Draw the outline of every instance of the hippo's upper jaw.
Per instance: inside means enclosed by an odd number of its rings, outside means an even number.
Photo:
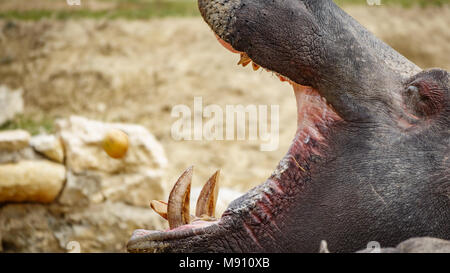
[[[201,14],[224,45],[230,50],[241,54],[241,64],[246,65],[252,61],[255,68],[262,67],[275,73],[292,84],[296,96],[298,109],[298,128],[290,149],[268,180],[231,203],[221,218],[215,221],[192,220],[182,207],[189,195],[188,177],[193,173],[187,169],[172,192],[167,217],[172,229],[167,232],[136,230],[128,244],[129,252],[318,252],[320,240],[326,240],[331,251],[347,252],[364,248],[371,241],[377,241],[383,246],[393,246],[410,237],[432,236],[450,240],[450,115],[449,73],[438,69],[423,71],[367,31],[331,1],[303,0],[198,0]],[[210,184],[203,199],[212,204],[214,190]]]

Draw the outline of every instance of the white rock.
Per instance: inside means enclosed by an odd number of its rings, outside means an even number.
[[[53,135],[48,135],[42,134],[44,135],[33,136],[30,141],[30,145],[38,152],[42,154],[48,158],[59,163],[63,163],[64,159],[64,151],[63,146],[61,140],[57,137]]]
[[[150,200],[157,199],[162,199],[165,193],[161,179],[162,173],[157,171],[147,170],[148,171],[143,171],[133,174],[111,175],[102,179],[102,194],[106,200],[113,201],[121,201],[131,205],[146,207],[149,207]]]
[[[84,206],[90,203],[98,203],[106,201],[117,201],[136,206],[148,207],[150,200],[163,198],[165,192],[162,186],[161,179],[162,174],[156,171],[148,170],[135,173],[115,174],[112,175],[97,171],[88,171],[76,174],[70,171],[67,173],[67,181],[62,193],[59,198],[58,202],[65,205],[78,206]]]
[[[6,131],[0,131],[0,151],[16,151],[24,148],[28,146],[29,144],[30,139],[30,135],[27,131],[23,130],[8,130]]]
[[[90,202],[97,203],[102,202],[104,198],[102,197],[101,192],[101,185],[102,175],[99,173],[90,171],[82,172],[84,173],[75,174],[69,170],[67,173],[67,177],[65,185],[63,191],[58,199],[58,203],[71,206],[87,206]]]
[[[59,199],[60,203],[67,205],[86,205],[90,203],[97,203],[105,201],[118,201],[137,206],[148,207],[151,199],[163,199],[165,191],[161,182],[164,169],[167,163],[163,148],[148,130],[139,125],[112,123],[104,123],[80,117],[73,116],[66,120],[57,121],[58,133],[62,139],[65,152],[65,162],[69,171],[66,185]],[[108,156],[102,147],[104,135],[112,129],[119,129],[127,133],[129,140],[129,147],[124,159],[114,159]]]
[[[72,116],[67,120],[61,120],[57,121],[57,127],[65,148],[66,154],[66,166],[75,172],[81,172],[85,170],[92,170],[101,171],[106,173],[133,172],[150,169],[157,170],[164,168],[167,164],[167,160],[162,146],[147,129],[139,125],[135,125],[116,123],[105,123],[76,116]],[[129,135],[129,147],[126,156],[121,159],[116,159],[110,158],[102,148],[102,143],[104,136],[111,129],[118,129],[123,131]]]
[[[41,157],[40,155],[36,154],[32,148],[31,147],[27,147],[16,151],[2,150],[0,150],[0,164],[11,163],[16,163],[22,160],[29,160],[40,159]]]
[[[0,202],[31,202],[29,201],[47,203],[53,201],[59,193],[64,183],[65,177],[65,168],[63,165],[44,160],[37,161],[24,161],[14,164],[6,164],[0,165]]]
[[[134,207],[118,202],[105,202],[98,204],[91,204],[87,206],[64,206],[54,203],[46,205],[33,203],[19,204],[6,204],[0,208],[0,232],[3,251],[8,252],[68,252],[74,244],[79,245],[79,252],[126,252],[126,243],[134,230],[140,228],[160,230],[166,228],[167,222],[149,208]]]
[[[415,237],[417,238],[412,238],[402,242],[397,247],[398,251],[402,253],[450,253],[450,241],[445,240],[436,238],[426,237]]]
[[[15,115],[23,112],[23,104],[24,106],[22,95],[23,91],[21,89],[15,90],[9,89],[6,85],[1,85],[0,88],[0,125],[13,118]]]

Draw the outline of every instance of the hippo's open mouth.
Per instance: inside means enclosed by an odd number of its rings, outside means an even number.
[[[288,185],[285,181],[306,181],[310,167],[309,163],[311,159],[323,156],[323,151],[326,147],[327,132],[331,124],[337,121],[342,120],[333,108],[319,92],[311,87],[301,85],[278,73],[262,68],[269,72],[275,73],[281,82],[287,82],[292,85],[295,94],[297,105],[297,131],[293,143],[288,152],[269,179],[250,193],[232,202],[241,203],[246,199],[254,204],[249,204],[245,206],[260,206],[262,215],[258,216],[254,213],[253,218],[257,221],[261,221],[260,217],[266,217],[271,218],[275,216],[272,212],[276,201],[285,199],[300,189],[297,185]],[[235,213],[236,208],[228,209],[219,220],[215,218],[214,211],[218,190],[218,171],[213,175],[205,185],[197,203],[196,216],[191,215],[189,209],[189,203],[190,185],[194,167],[189,167],[181,176],[173,188],[167,203],[162,201],[152,201],[151,206],[156,212],[169,221],[170,228],[164,231],[135,230],[127,246],[130,252],[149,252],[163,248],[165,243],[175,240],[180,240],[192,236],[198,236],[227,225],[227,219]],[[240,55],[239,65],[246,66],[251,64],[254,71],[258,70],[260,66],[251,60],[246,53],[237,51],[229,44],[216,35],[219,42],[226,48],[232,52]],[[281,177],[288,169],[291,179],[281,182]],[[250,226],[246,226],[249,235],[258,243],[254,236]]]

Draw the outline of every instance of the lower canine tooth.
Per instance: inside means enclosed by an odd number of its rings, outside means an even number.
[[[203,187],[198,198],[196,206],[196,212],[195,216],[202,219],[205,215],[211,217],[215,217],[215,209],[217,200],[218,192],[218,180],[220,173],[219,169],[212,175]]]
[[[189,223],[191,219],[190,212],[189,202],[190,196],[190,191],[193,171],[193,167],[191,166],[183,173],[175,184],[169,196],[169,199],[167,207],[167,221],[168,219],[170,230],[175,228]]]

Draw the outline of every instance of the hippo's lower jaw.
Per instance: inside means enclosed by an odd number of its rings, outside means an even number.
[[[411,237],[428,236],[450,239],[450,113],[449,73],[438,69],[423,71],[371,34],[329,0],[198,0],[201,14],[225,47],[241,55],[240,64],[247,65],[253,60],[254,69],[262,67],[278,74],[281,80],[288,80],[293,86],[297,102],[298,129],[290,149],[268,180],[231,203],[220,219],[214,221],[190,220],[189,212],[180,204],[185,203],[189,194],[188,177],[193,173],[189,169],[181,176],[172,192],[165,212],[163,202],[155,203],[156,211],[168,218],[171,229],[167,231],[135,231],[127,246],[129,252],[318,252],[321,240],[326,240],[331,251],[348,252],[365,248],[369,241],[377,241],[383,247],[393,246]]]
[[[200,237],[205,234],[219,235],[221,230],[226,233],[229,226],[237,224],[232,215],[236,214],[241,215],[245,213],[251,215],[251,223],[240,223],[255,245],[254,251],[264,251],[263,244],[255,235],[252,226],[256,224],[267,224],[274,228],[278,229],[282,222],[277,225],[278,212],[287,208],[287,200],[300,192],[303,184],[309,180],[310,161],[318,160],[325,154],[327,133],[332,124],[342,120],[333,109],[317,91],[310,87],[303,86],[292,81],[281,75],[277,75],[281,81],[288,81],[293,87],[296,97],[298,113],[298,126],[294,141],[286,156],[282,160],[273,174],[267,181],[234,202],[220,219],[207,221],[195,220],[188,224],[179,226],[163,231],[135,230],[127,246],[129,252],[185,251],[189,252],[194,250],[190,244],[180,242],[194,236]],[[218,38],[221,44],[231,51],[245,56],[245,53],[236,51],[229,44]],[[251,63],[251,59],[245,57],[238,63],[244,66]],[[257,71],[257,65],[253,63],[253,67]],[[204,251],[212,250],[206,247]],[[245,249],[235,249],[240,252]],[[175,247],[173,242],[177,242]],[[252,247],[247,249],[251,251]]]

